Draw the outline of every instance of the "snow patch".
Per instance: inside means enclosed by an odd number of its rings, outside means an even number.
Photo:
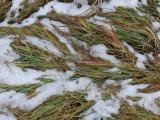
[[[105,60],[109,61],[114,64],[118,64],[119,62],[119,61],[115,56],[107,54],[107,51],[108,49],[105,45],[101,44],[97,44],[99,45],[95,45],[91,46],[90,50],[90,54],[94,57],[99,57]]]
[[[147,4],[147,1],[146,0],[142,0],[140,3],[139,0],[118,0],[118,3],[117,0],[112,0],[109,2],[103,2],[101,5],[102,10],[103,12],[107,12],[114,11],[116,7],[122,6],[123,7],[135,8],[139,5],[137,4]]]
[[[0,114],[0,120],[18,120],[14,117],[16,116],[10,115],[8,115]]]

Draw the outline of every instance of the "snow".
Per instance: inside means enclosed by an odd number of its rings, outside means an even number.
[[[137,59],[136,66],[136,67],[141,69],[145,69],[145,67],[144,63],[148,61],[147,60],[146,56],[135,51],[134,48],[125,42],[122,43],[127,47],[129,51],[135,55]]]
[[[0,114],[0,120],[16,120],[16,118],[12,115],[8,115]]]
[[[119,100],[118,100],[115,98],[116,99],[112,98],[114,99],[104,101],[102,100],[101,100],[98,102],[93,106],[93,110],[97,112],[95,113],[97,113],[103,117],[111,117],[111,114],[118,114],[119,108],[120,108],[120,104]]]
[[[141,93],[137,90],[142,89],[143,89],[149,86],[146,84],[130,85],[129,83],[134,79],[128,79],[120,81],[111,80],[107,79],[109,80],[106,80],[104,85],[107,84],[105,85],[121,86],[121,88],[119,92],[118,92],[116,96],[109,98],[111,99],[105,100],[99,99],[95,102],[97,103],[89,109],[83,113],[84,117],[83,120],[91,120],[95,119],[100,120],[101,118],[110,117],[111,117],[112,114],[118,114],[120,107],[121,104],[126,101],[130,105],[137,105],[141,107],[146,109],[146,110],[150,111],[155,114],[160,115],[160,109],[155,103],[155,99],[160,97],[160,92],[148,93]],[[129,96],[135,97],[139,97],[141,98],[139,101],[135,102],[130,99],[126,98]],[[94,94],[94,93],[95,92],[91,93]]]
[[[85,116],[82,120],[101,120],[101,117],[96,113],[92,113],[90,114]]]
[[[96,15],[95,16],[88,19],[88,22],[90,22],[94,24],[100,25],[101,26],[106,27],[107,30],[112,30],[112,29],[111,25],[107,24],[107,19],[105,17],[101,17]]]
[[[135,8],[139,5],[138,4],[142,3],[140,4],[147,4],[147,1],[145,0],[141,0],[141,2],[138,1],[140,0],[118,0],[118,3],[117,0],[112,0],[109,2],[103,2],[101,5],[101,9],[102,7],[103,12],[107,12],[114,11],[116,7],[123,6],[124,7]]]
[[[24,41],[26,41],[42,49],[54,54],[54,55],[61,56],[64,54],[62,53],[61,53],[59,49],[55,47],[55,45],[51,42],[47,40],[41,39],[34,37],[30,36],[26,36]]]
[[[53,24],[53,22],[52,21],[48,19],[43,19],[45,20],[41,20],[40,23],[43,25],[57,37],[60,41],[61,42],[65,44],[68,49],[71,53],[71,54],[75,55],[79,55],[78,54],[74,49],[68,39],[64,37],[54,29]]]
[[[152,22],[152,25],[155,30],[160,30],[160,23],[158,22]]]
[[[160,40],[160,32],[157,32],[158,39]]]
[[[41,77],[45,75],[48,76],[57,76],[58,72],[57,72],[54,70],[48,70],[41,72],[43,71],[38,71],[30,69],[26,69],[26,71],[24,71],[20,68],[16,66],[13,62],[15,60],[19,58],[20,57],[16,54],[14,52],[10,46],[10,44],[13,40],[13,37],[9,36],[11,37],[6,37],[0,38],[0,47],[3,49],[0,52],[0,56],[1,58],[0,63],[1,67],[0,72],[1,76],[0,77],[0,83],[10,84],[14,85],[31,84],[40,82],[36,80],[36,79]],[[51,51],[54,51],[54,48],[50,47]],[[38,44],[38,43],[39,42],[35,43]],[[62,75],[61,78],[63,77]]]
[[[102,99],[102,94],[101,96],[102,90],[95,85],[96,84],[90,83],[90,87],[89,85],[88,90],[86,98],[87,100],[91,100],[98,101]]]
[[[13,107],[17,107],[23,110],[31,110],[33,109],[45,101],[50,97],[54,95],[62,95],[66,92],[69,91],[71,92],[76,91],[85,90],[91,81],[90,79],[84,78],[80,78],[74,81],[61,80],[53,82],[53,83],[46,84],[41,87],[37,89],[36,94],[37,92],[37,95],[29,99],[28,99],[26,95],[22,93],[16,93],[15,91],[11,91],[0,93],[0,108],[3,107],[3,108],[9,106]]]
[[[153,112],[155,114],[160,115],[160,109],[155,103],[155,99],[160,97],[160,91],[152,93],[142,93],[138,92],[139,89],[143,89],[149,86],[146,84],[133,85],[129,85],[129,82],[133,81],[131,80],[133,79],[128,79],[130,80],[127,80],[121,83],[122,87],[121,91],[118,94],[119,98],[127,99],[126,98],[128,97],[126,96],[141,97],[141,100],[134,104],[136,104],[140,106],[140,107],[144,108],[149,111]]]
[[[95,45],[91,46],[90,50],[90,54],[94,57],[99,57],[107,61],[109,61],[114,64],[118,64],[119,62],[119,61],[115,56],[107,54],[107,51],[108,49],[105,45],[101,44],[97,44],[99,45]]]
[[[67,3],[57,2],[56,3],[54,6],[55,11],[60,14],[71,15],[71,16],[84,15],[88,13],[90,8],[89,4],[88,6],[88,1],[86,0],[75,0],[75,1],[71,3]],[[81,7],[79,8],[76,6],[79,4],[81,4]]]
[[[112,68],[107,70],[107,71],[112,73],[120,71],[120,69],[116,67],[114,67]]]
[[[84,117],[83,120],[99,120],[102,118],[109,117],[113,114],[118,114],[120,108],[121,102],[127,101],[131,105],[138,105],[143,108],[154,113],[155,114],[160,115],[160,109],[155,103],[155,99],[160,97],[160,91],[152,93],[141,93],[137,90],[148,87],[148,84],[129,85],[133,78],[125,80],[118,81],[107,79],[102,86],[103,88],[107,85],[114,86],[121,86],[120,92],[119,90],[116,95],[106,100],[103,99],[102,93],[104,92],[103,89],[96,85],[90,78],[82,77],[73,81],[69,78],[74,75],[75,69],[76,67],[74,63],[68,62],[67,65],[71,67],[71,71],[61,72],[54,69],[51,70],[41,71],[30,69],[23,70],[15,65],[14,61],[20,57],[13,50],[10,46],[10,43],[14,41],[14,36],[5,36],[0,38],[0,49],[1,47],[0,56],[0,67],[1,65],[0,74],[0,83],[4,84],[15,85],[25,85],[29,84],[40,83],[41,82],[36,79],[42,77],[48,78],[53,80],[53,82],[45,84],[42,84],[42,86],[36,89],[36,95],[29,99],[26,94],[13,91],[0,92],[0,120],[17,120],[12,114],[5,113],[8,107],[17,108],[17,107],[23,110],[31,110],[35,108],[41,104],[45,101],[50,97],[56,95],[62,95],[69,91],[70,93],[75,91],[79,92],[84,91],[86,100],[94,100],[95,104],[89,109],[83,113]],[[19,9],[24,8],[21,5],[22,0],[17,1],[13,0],[13,4],[10,10],[7,14],[6,18],[0,25],[1,26],[21,27],[31,25],[38,21],[42,24],[45,28],[50,31],[58,38],[61,43],[64,43],[72,55],[79,56],[79,55],[74,49],[71,44],[70,38],[66,38],[56,31],[57,29],[63,32],[69,32],[68,27],[64,24],[60,22],[47,19],[37,21],[39,16],[47,15],[46,14],[51,11],[55,11],[60,14],[63,14],[73,16],[79,16],[84,15],[90,12],[91,8],[88,4],[87,0],[76,0],[71,3],[65,3],[59,2],[55,0],[48,3],[44,6],[39,9],[38,12],[34,13],[28,18],[24,20],[21,24],[17,24],[9,25],[7,22],[12,19],[16,18],[19,14]],[[52,42],[34,37],[30,36],[25,36],[24,41],[28,42],[42,49],[61,57],[64,55]],[[121,63],[114,55],[107,54],[108,49],[105,45],[101,44],[90,46],[90,54],[94,57],[99,57],[116,65]],[[115,7],[122,6],[134,8],[139,4],[138,0],[119,0],[117,3],[117,0],[112,0],[110,3],[104,2],[101,5],[103,12],[115,10]],[[137,59],[136,63],[136,67],[141,69],[145,69],[144,63],[147,62],[147,55],[150,59],[154,60],[153,53],[145,54],[141,54],[134,50],[134,48],[128,44],[124,42],[124,44],[131,53],[134,54]],[[87,21],[107,27],[109,29],[113,29],[107,24],[107,20],[103,17],[98,16],[94,16]],[[116,66],[110,69],[105,70],[112,73],[120,71]],[[137,97],[142,97],[139,101],[135,102],[128,98],[128,96]],[[159,22],[153,22],[153,28],[158,31],[160,27]],[[11,18],[11,11],[15,11],[15,17]],[[86,48],[88,48],[86,43],[78,42]],[[34,0],[29,0],[30,4],[34,4]],[[146,4],[146,0],[142,0],[141,3]],[[79,4],[83,5],[79,8],[77,7],[78,3]],[[157,32],[157,34],[160,39],[160,32]]]
[[[2,23],[1,21],[0,26],[9,26],[8,23],[8,21],[12,19],[17,17],[19,14],[19,8],[20,10],[22,8],[21,3],[25,0],[17,0],[19,1],[16,0],[12,0],[12,5],[8,13],[7,12],[7,17],[6,18]],[[11,18],[11,14],[14,12],[15,13],[14,17]]]
[[[95,105],[94,105],[89,109],[82,114],[84,117],[82,120],[91,120],[95,119],[97,120],[101,120],[101,118],[102,118],[106,119],[104,118],[108,117],[106,118],[111,117],[112,114],[118,114],[120,106],[120,102],[119,99],[115,98],[112,98],[108,100],[101,100],[97,101]]]
[[[34,13],[28,18],[21,22],[23,23],[19,24],[17,23],[11,24],[13,25],[8,24],[8,21],[12,19],[10,16],[12,10],[13,11],[14,10],[16,14],[14,18],[16,18],[19,14],[19,9],[24,7],[22,6],[21,5],[21,4],[23,0],[19,0],[18,2],[15,0],[13,0],[13,6],[12,6],[10,11],[8,12],[7,17],[4,21],[0,23],[0,26],[3,27],[9,26],[16,27],[22,27],[30,25],[38,21],[38,17],[41,16],[43,16],[52,11],[54,11],[60,14],[63,14],[73,16],[81,15],[86,14],[90,11],[90,6],[86,3],[88,3],[87,0],[76,0],[75,2],[71,3],[65,3],[59,2],[56,0],[49,2],[45,5],[42,7],[40,7],[38,11]],[[78,8],[77,5],[80,4],[82,5],[81,8]]]

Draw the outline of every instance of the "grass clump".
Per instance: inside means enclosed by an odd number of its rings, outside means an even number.
[[[72,76],[72,80],[73,79],[80,77],[87,77],[92,78],[93,81],[97,83],[102,83],[107,79],[111,79],[119,81],[119,80],[123,80],[131,78],[134,80],[130,83],[133,84],[142,84],[142,83],[146,84],[150,84],[151,85],[147,88],[139,91],[144,92],[152,92],[159,91],[160,85],[160,78],[159,74],[160,70],[159,71],[160,64],[156,62],[151,62],[146,64],[146,69],[144,70],[139,69],[134,67],[130,64],[128,64],[124,63],[115,67],[119,68],[119,71],[114,72],[110,72],[106,70],[108,69],[108,70],[114,66],[106,66],[96,65],[82,64],[78,65],[76,70],[74,76]]]
[[[116,81],[116,79],[119,80],[121,79],[122,80],[130,78],[133,78],[132,84],[138,84],[147,83],[153,85],[159,84],[160,80],[159,77],[160,79],[159,72],[160,72],[159,69],[160,64],[156,62],[151,62],[146,64],[146,69],[144,70],[139,69],[131,66],[132,65],[126,64],[122,64],[124,65],[119,66],[120,71],[112,73],[114,74],[113,76],[115,77],[113,77]]]
[[[95,24],[88,21],[88,18],[82,17],[73,17],[61,15],[58,15],[54,12],[50,12],[47,17],[50,19],[58,21],[60,21],[65,24],[70,28],[70,33],[66,34],[66,33],[63,34],[69,37],[72,36],[70,39],[72,40],[70,41],[74,41],[74,39],[76,39],[85,42],[88,46],[89,47],[93,45],[102,44],[106,45],[107,46],[109,50],[108,50],[110,54],[113,54],[118,58],[125,61],[129,62],[133,62],[135,59],[135,58],[124,46],[122,42],[123,41],[120,41],[114,29],[110,27],[109,23],[106,20],[105,22],[106,26],[100,25]],[[77,45],[75,48],[76,49]],[[109,27],[106,27],[107,26]]]
[[[36,12],[40,9],[40,7],[44,6],[46,4],[52,0],[36,0],[32,3],[29,3],[29,0],[26,0],[22,2],[23,7],[24,8],[20,10],[19,15],[16,21],[19,23],[20,23],[25,19],[29,17],[31,15]]]
[[[12,4],[12,1],[10,0],[4,0],[6,1],[2,0],[2,4],[0,1],[0,22],[2,22],[6,17],[8,11],[9,11]]]
[[[70,53],[65,44],[60,42],[58,38],[51,32],[47,30],[40,24],[35,24],[21,28],[8,27],[4,27],[0,28],[0,36],[11,35],[16,35],[25,36],[25,35],[30,36],[39,37],[37,38],[44,39],[50,41],[65,55],[70,55]]]
[[[119,114],[115,115],[113,115],[113,118],[108,119],[111,120],[159,120],[159,116],[157,116],[153,114],[152,113],[145,110],[137,106],[133,107],[135,106],[130,106],[126,103],[125,103],[121,106]]]
[[[94,82],[103,83],[103,81],[110,77],[111,73],[106,72],[105,70],[106,68],[101,67],[103,66],[99,67],[92,66],[82,65],[84,66],[80,65],[82,66],[77,67],[77,69],[75,73],[72,77],[72,79],[75,79],[81,77],[87,77],[92,78],[92,79]]]
[[[93,105],[95,103],[92,101],[86,101],[84,94],[80,93],[66,93],[65,95],[61,96],[54,96],[50,98],[45,102],[36,108],[29,112],[22,111],[18,110],[13,110],[17,118],[17,120],[52,120],[76,120],[81,118],[83,116],[79,115],[82,113]]]
[[[8,91],[13,90],[20,93],[25,93],[30,96],[32,96],[36,94],[35,91],[36,89],[43,85],[54,81],[52,80],[43,78],[39,78],[39,79],[41,83],[34,84],[28,85],[14,85],[0,84],[0,90],[3,91]]]
[[[158,52],[160,47],[160,43],[157,36],[155,32],[152,28],[151,26],[152,24],[149,17],[145,16],[140,16],[136,10],[129,8],[118,7],[117,9],[116,7],[116,11],[104,14],[105,17],[110,20],[113,25],[114,25],[116,29],[116,33],[118,37],[121,41],[125,41],[132,46],[138,51],[142,53],[145,52],[151,52],[151,51],[156,53]]]
[[[44,70],[51,69],[55,68],[61,71],[65,71],[69,69],[67,65],[65,64],[65,60],[63,58],[59,57],[57,57],[54,55],[35,46],[29,43],[17,39],[16,41],[15,39],[15,41],[11,43],[11,47],[13,48],[16,53],[20,55],[20,58],[15,61],[14,61],[18,67],[25,68],[31,68],[40,70]]]
[[[158,11],[158,7],[160,7],[160,1],[158,0],[147,0],[147,5],[143,4],[141,6],[136,9],[138,9],[143,13],[147,14],[150,18],[155,20],[159,22],[160,22],[160,12]]]

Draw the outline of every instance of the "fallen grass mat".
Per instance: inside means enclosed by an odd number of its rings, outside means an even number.
[[[100,26],[89,22],[83,17],[73,17],[61,15],[56,14],[55,12],[50,12],[52,13],[47,13],[49,14],[45,17],[51,18],[49,19],[59,21],[65,24],[69,27],[71,32],[68,34],[71,36],[73,36],[79,40],[84,41],[90,46],[90,45],[101,44],[110,45],[118,49],[118,48],[122,48],[122,45],[120,41],[116,38],[116,34],[111,30],[108,28],[103,27],[105,26]]]
[[[84,42],[87,43],[88,47],[93,46],[91,45],[103,44],[107,46],[109,50],[108,49],[109,53],[114,55],[118,58],[124,61],[132,63],[135,63],[135,56],[128,51],[123,44],[116,34],[116,31],[112,28],[100,25],[97,25],[93,23],[89,22],[88,23],[88,18],[82,17],[73,17],[61,15],[56,14],[55,12],[50,12],[52,13],[48,13],[48,15],[42,17],[46,17],[52,20],[60,21],[68,26],[70,30],[70,33],[62,33],[63,35],[68,36],[70,40],[71,40],[74,48],[76,49],[77,47],[75,43],[72,42],[74,41],[76,39]],[[110,25],[106,20],[106,22],[105,24],[109,26]]]
[[[20,55],[20,58],[14,61],[18,67],[25,68],[31,68],[39,70],[44,70],[56,68],[57,70],[64,71],[69,70],[69,68],[66,64],[64,59],[62,57],[58,57],[53,54],[39,48],[33,45],[22,40],[18,40],[18,39],[11,43],[11,46],[16,53]]]
[[[110,21],[116,29],[116,33],[118,37],[121,41],[125,41],[132,46],[138,51],[142,53],[145,52],[151,52],[158,53],[160,48],[160,42],[154,29],[151,27],[152,25],[151,19],[147,16],[146,15],[140,16],[136,10],[135,9],[119,7],[115,9],[117,10],[116,11],[103,14],[102,16],[107,17],[105,18],[110,20]]]
[[[25,35],[30,36],[38,37],[38,38],[47,40],[51,42],[65,55],[70,55],[70,53],[65,44],[60,42],[58,38],[51,32],[47,30],[40,24],[37,23],[35,24],[21,28],[7,27],[1,27],[0,30],[0,36],[10,35],[14,35],[25,36]]]
[[[8,22],[11,23],[16,23],[14,22],[20,23],[25,19],[29,17],[34,13],[38,11],[38,10],[49,2],[53,0],[36,0],[32,3],[29,2],[29,0],[24,0],[21,4],[22,7],[23,5],[23,8],[19,10],[19,14],[17,18],[10,21]]]
[[[126,103],[124,103],[123,105],[122,103],[119,114],[115,115],[112,115],[113,118],[109,118],[109,120],[160,120],[160,116],[155,115],[150,112],[147,111],[137,106],[130,106]]]
[[[45,102],[36,108],[29,112],[25,111],[22,111],[18,109],[12,109],[11,111],[17,118],[17,120],[77,120],[81,118],[82,117],[81,114],[82,113],[88,109],[93,105],[94,105],[94,101],[86,101],[86,100],[83,93],[79,93],[73,92],[75,93],[66,93],[65,95],[61,96],[54,96],[50,98]]]
[[[112,76],[112,73],[108,72],[107,72],[106,68],[107,69],[106,67],[98,66],[93,66],[83,65],[82,67],[82,65],[78,67],[77,68],[74,75],[70,78],[73,79],[73,80],[78,78],[81,77],[87,77],[92,78],[93,81],[97,83],[103,83],[104,81]]]
[[[102,84],[106,79],[111,79],[119,81],[119,80],[123,80],[131,78],[134,80],[130,83],[133,84],[147,84],[151,85],[149,87],[139,91],[148,93],[152,92],[155,92],[160,90],[159,83],[160,85],[160,78],[159,74],[160,70],[160,64],[156,62],[151,62],[147,64],[146,65],[146,69],[144,70],[139,69],[134,67],[130,64],[126,64],[126,63],[116,66],[118,69],[119,67],[119,71],[113,72],[109,72],[108,70],[113,67],[109,66],[94,65],[84,64],[77,65],[77,67],[75,73],[71,78],[73,80],[80,77],[87,77],[92,78],[93,81],[98,84]]]
[[[28,85],[12,85],[4,84],[0,84],[0,88],[1,92],[3,91],[4,92],[12,90],[17,92],[20,93],[25,93],[30,97],[35,95],[36,94],[35,91],[36,89],[45,84],[53,82],[53,80],[42,78],[40,78],[36,79],[40,81],[40,83]]]
[[[12,1],[10,0],[2,0],[2,4],[0,0],[0,22],[2,22],[6,17],[7,13],[10,9],[12,4]]]
[[[146,65],[146,69],[144,70],[133,67],[129,64],[122,64],[122,65],[118,67],[121,70],[112,74],[116,74],[120,76],[121,78],[122,79],[133,78],[133,80],[132,84],[140,84],[147,83],[155,85],[153,84],[159,84],[160,80],[159,78],[160,78],[159,74],[160,70],[159,68],[160,64],[157,62],[153,62],[153,61],[147,64]],[[115,80],[120,78],[118,77],[116,78],[115,79]]]
[[[160,7],[160,1],[158,0],[147,0],[147,5],[144,5],[144,4],[137,8],[137,9],[146,14],[152,19],[154,19],[159,22],[160,22],[160,13],[157,8]]]

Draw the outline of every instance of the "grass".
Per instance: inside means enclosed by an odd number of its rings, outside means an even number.
[[[160,47],[160,43],[154,30],[151,26],[152,23],[149,17],[145,15],[141,16],[137,14],[139,13],[135,10],[130,8],[126,8],[118,7],[115,12],[112,12],[104,14],[105,17],[110,20],[110,22],[114,25],[116,29],[116,33],[118,37],[121,41],[125,41],[129,44],[133,46],[136,50],[143,53],[144,52],[153,52],[158,53]]]
[[[13,90],[20,93],[23,93],[28,94],[26,95],[30,97],[36,95],[35,90],[41,86],[48,83],[53,82],[53,80],[43,78],[39,78],[39,80],[42,82],[40,83],[28,85],[14,85],[0,84],[0,90],[3,91],[8,91]]]
[[[35,2],[31,3],[29,3],[29,0],[25,0],[21,3],[24,8],[22,9],[20,9],[20,11],[19,15],[16,19],[16,20],[9,21],[10,23],[14,23],[15,22],[20,23],[25,19],[29,17],[34,13],[38,11],[40,8],[41,7],[42,7],[46,4],[52,0],[36,0]]]
[[[155,18],[155,20],[160,22],[160,14],[158,10],[156,8],[160,7],[160,1],[158,0],[147,0],[147,5],[141,5],[140,9],[139,7],[138,9],[142,12],[146,14],[151,18],[153,17],[154,20]]]
[[[87,43],[88,46],[90,46],[98,44],[104,44],[108,47],[109,51],[109,53],[115,55],[115,56],[123,61],[134,63],[135,59],[135,56],[128,51],[118,37],[117,38],[116,31],[112,28],[108,28],[101,25],[97,25],[87,21],[89,20],[83,17],[72,17],[61,15],[57,15],[56,13],[52,12],[50,13],[49,13],[47,17],[52,20],[60,21],[65,24],[70,28],[70,33],[65,33],[63,34],[67,36],[72,40],[70,41],[74,41],[74,39],[77,39],[86,43]],[[106,20],[106,24],[110,24],[107,22]],[[75,46],[75,50],[77,47],[78,46]],[[72,36],[72,38],[69,37]]]
[[[110,118],[109,120],[159,120],[159,116],[157,116],[153,114],[152,113],[145,110],[137,106],[133,107],[130,106],[126,103],[125,103],[121,106],[120,111],[118,115],[113,115],[113,116],[115,119]]]
[[[39,16],[39,19],[47,18],[64,23],[68,27],[70,31],[68,32],[57,31],[63,36],[67,38],[73,47],[79,55],[75,57],[70,52],[64,43],[60,42],[59,38],[39,23],[39,21],[31,25],[20,28],[10,27],[0,27],[0,37],[8,35],[15,35],[16,39],[10,44],[14,51],[20,56],[14,63],[25,71],[27,68],[44,71],[53,68],[63,72],[70,70],[66,62],[71,62],[75,64],[75,74],[71,77],[71,81],[81,77],[86,77],[91,78],[96,85],[104,91],[102,94],[103,99],[106,100],[112,96],[115,96],[121,88],[119,85],[115,86],[107,85],[103,87],[105,79],[112,79],[117,81],[121,81],[129,78],[133,78],[133,81],[129,84],[139,84],[146,83],[150,86],[146,88],[138,91],[145,93],[152,93],[160,90],[160,64],[158,56],[160,49],[160,42],[155,30],[152,26],[152,22],[156,21],[160,22],[160,14],[156,8],[160,5],[158,0],[147,0],[148,5],[142,5],[136,8],[144,14],[140,15],[136,9],[119,7],[115,11],[104,13],[99,12],[77,17],[58,14],[52,11],[45,16]],[[52,96],[39,106],[30,111],[24,111],[17,108],[9,108],[10,112],[16,116],[18,120],[77,120],[83,118],[82,113],[91,107],[95,102],[86,100],[84,91],[79,91],[79,93],[75,92],[57,96]],[[111,115],[117,120],[159,120],[159,117],[137,106],[129,106],[127,103],[121,104],[120,113],[116,115]],[[45,84],[52,82],[52,80],[43,78],[37,78],[42,83],[27,85],[17,86],[4,84],[0,84],[0,88],[1,92],[13,90],[19,93],[24,93],[30,98],[36,95],[36,89]],[[36,3],[29,4],[28,0],[24,0],[23,5],[25,9],[21,9],[18,18],[8,22],[13,23],[15,22],[20,23],[37,11],[47,3],[52,0],[36,0]],[[99,44],[104,44],[109,49],[107,53],[116,56],[122,63],[118,65],[114,65],[110,62],[99,58],[95,58],[90,55],[90,46]],[[47,40],[54,44],[63,54],[61,58],[48,51],[39,48],[25,41],[25,36],[31,36]],[[122,43],[126,42],[134,48],[138,52],[143,54],[152,52],[155,59],[155,61],[149,60],[145,64],[146,69],[142,70],[135,67],[136,58]],[[7,0],[0,6],[0,21],[3,21],[11,5],[11,1]],[[107,27],[93,23],[87,20],[95,15],[104,17],[107,19],[103,23],[113,27]],[[88,5],[97,6],[104,0],[89,0]],[[108,70],[114,67],[120,68],[118,72],[109,72]],[[130,97],[128,98],[136,102],[141,98],[138,97]],[[58,1],[68,3],[73,2],[73,0],[60,0]],[[87,48],[80,44],[80,41],[87,43]],[[159,99],[154,100],[158,106],[159,104]],[[82,6],[78,4],[78,8]]]
[[[35,24],[21,28],[7,27],[1,27],[0,30],[0,36],[4,36],[9,34],[13,35],[26,36],[24,35],[31,36],[38,37],[38,38],[47,40],[52,42],[57,48],[61,50],[62,53],[66,55],[70,55],[69,51],[64,43],[61,43],[57,37],[51,32],[47,30],[40,24],[37,23]]]
[[[14,61],[18,67],[25,68],[31,68],[39,70],[44,70],[56,68],[57,70],[64,71],[69,70],[69,68],[65,63],[65,59],[61,58],[62,57],[57,57],[54,55],[35,46],[29,43],[22,41],[22,39],[20,38],[11,43],[11,47],[15,50],[16,53],[20,55],[20,58],[15,61]]]
[[[6,17],[8,11],[9,11],[12,4],[12,1],[10,0],[4,0],[6,1],[2,0],[2,4],[0,1],[0,22],[2,22]]]
[[[12,110],[15,115],[16,115],[17,119],[18,120],[76,120],[82,117],[83,116],[79,115],[89,108],[94,104],[94,101],[86,101],[84,97],[84,94],[80,93],[66,93],[65,95],[61,96],[54,96],[50,98],[45,102],[38,107],[29,112],[22,111],[15,109]]]

